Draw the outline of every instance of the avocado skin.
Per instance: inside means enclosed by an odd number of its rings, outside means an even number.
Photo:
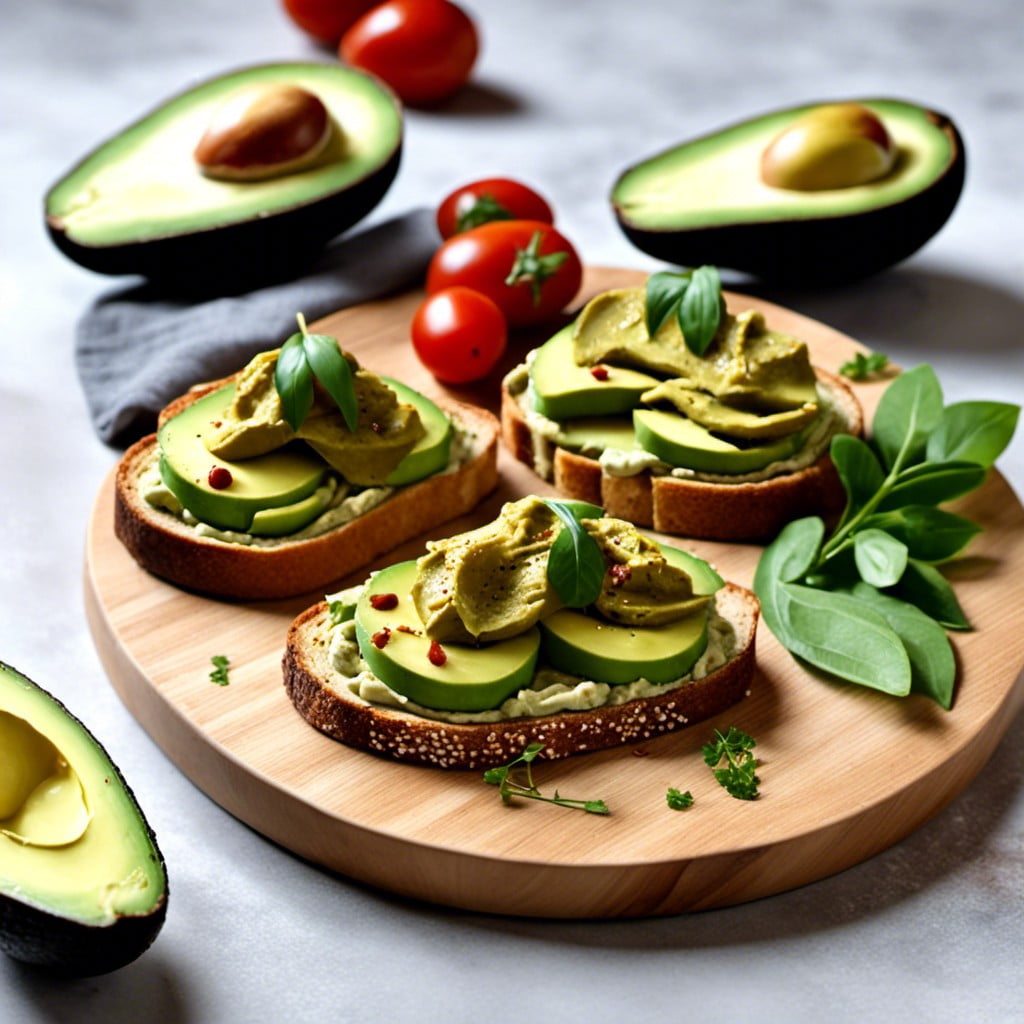
[[[135,960],[150,947],[164,924],[169,893],[165,862],[154,835],[131,789],[103,746],[90,731],[62,702],[12,666],[0,661],[0,671],[15,674],[42,692],[54,707],[54,713],[66,717],[88,740],[108,762],[118,783],[135,808],[157,858],[164,881],[162,897],[148,914],[119,917],[112,925],[100,926],[86,924],[20,900],[0,889],[0,950],[13,959],[40,967],[54,974],[72,977],[94,976],[111,972]]]
[[[853,214],[787,220],[751,221],[708,227],[654,230],[635,227],[614,200],[618,184],[634,167],[624,170],[612,190],[612,206],[621,230],[636,247],[652,257],[683,266],[710,264],[748,273],[765,281],[778,284],[820,286],[851,282],[873,275],[911,256],[940,230],[954,210],[962,190],[966,171],[966,157],[962,139],[950,117],[935,111],[925,111],[929,120],[950,138],[953,156],[946,168],[929,186],[900,202]]]
[[[50,216],[51,197],[61,185],[113,141],[200,87],[249,71],[272,70],[289,64],[272,63],[228,72],[192,86],[166,100],[82,156],[46,192],[43,205],[45,226],[52,242],[67,257],[87,269],[106,275],[142,275],[162,292],[191,299],[230,295],[297,277],[317,260],[325,244],[364,218],[380,203],[396,176],[402,157],[402,132],[387,159],[362,178],[339,190],[296,205],[263,211],[251,218],[195,231],[156,236],[144,240],[97,246],[86,245],[69,238],[58,217]],[[401,116],[400,102],[390,88],[374,78],[376,88],[388,97]]]
[[[47,232],[57,248],[72,260],[89,270],[108,275],[141,275],[165,292],[194,297],[234,294],[295,277],[317,260],[326,243],[365,217],[383,199],[398,171],[402,148],[400,143],[388,161],[373,173],[351,187],[301,206],[281,210],[266,216],[201,231],[112,246],[85,246],[70,239],[59,225],[47,219]]]

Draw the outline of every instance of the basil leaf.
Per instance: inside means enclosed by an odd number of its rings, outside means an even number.
[[[888,358],[885,354],[877,352],[866,354],[858,351],[854,353],[853,358],[843,363],[838,370],[840,374],[854,380],[864,380],[872,374],[879,372],[887,366]]]
[[[956,663],[951,643],[943,628],[932,618],[907,602],[882,594],[876,589],[864,583],[858,583],[853,592],[855,596],[880,612],[899,637],[907,652],[911,669],[911,692],[928,696],[947,710],[951,707],[956,671]]]
[[[910,556],[925,562],[942,562],[957,555],[982,528],[965,518],[929,505],[912,505],[903,508],[870,516],[864,520],[863,527],[884,530],[908,547]]]
[[[878,587],[892,586],[897,583],[905,570],[908,560],[908,549],[905,545],[882,530],[875,528],[867,528],[858,532],[854,539],[854,558],[859,574],[864,581]]]
[[[877,510],[886,511],[907,505],[936,504],[954,499],[975,489],[983,483],[987,470],[976,463],[958,461],[940,463],[926,462],[903,470],[897,477],[896,482],[877,506]]]
[[[358,424],[358,402],[356,397],[353,374],[350,365],[339,347],[337,339],[328,336],[305,334],[302,338],[302,344],[306,359],[316,377],[338,405],[349,431],[355,432]]]
[[[932,566],[911,558],[907,567],[897,586],[891,591],[891,595],[908,601],[947,628],[964,630],[972,628],[956,597],[952,587],[942,574]]]
[[[275,387],[281,402],[283,417],[293,429],[297,431],[308,414],[313,402],[313,373],[307,361],[301,334],[297,333],[289,337],[281,347],[275,367],[274,376]]]
[[[902,373],[886,388],[879,402],[873,421],[873,437],[887,467],[892,468],[902,453],[902,465],[908,465],[923,456],[928,436],[938,427],[942,414],[942,390],[934,370],[928,364],[923,364]]]
[[[866,503],[881,488],[884,478],[884,471],[870,446],[861,439],[849,434],[838,434],[831,439],[830,455],[847,494],[847,506],[843,519],[847,518]]]
[[[762,606],[762,612],[766,625],[784,646],[789,647],[787,626],[777,602],[777,591],[782,584],[802,577],[811,567],[817,559],[825,529],[823,521],[817,517],[808,517],[790,522],[765,549],[757,565],[753,582],[754,590]]]
[[[594,602],[600,594],[606,568],[606,564],[598,544],[584,529],[571,508],[562,502],[544,500],[562,522],[563,528],[553,542],[548,558],[547,577],[556,593],[567,607],[584,607]]]
[[[1013,404],[985,401],[969,401],[951,404],[944,409],[938,429],[929,437],[927,445],[927,458],[933,461],[962,460],[976,463],[987,468],[991,466],[1008,445],[1016,429],[1020,408]]]
[[[698,356],[703,355],[714,338],[720,322],[722,306],[720,277],[716,267],[705,265],[693,270],[690,283],[680,300],[677,316],[687,347]]]
[[[653,337],[674,310],[688,287],[691,277],[689,273],[658,272],[649,276],[646,283],[645,313],[648,336]]]
[[[777,608],[785,622],[788,639],[785,645],[791,652],[823,670],[846,680],[902,697],[911,691],[911,671],[909,658],[902,642],[880,613],[854,596],[817,589],[792,583],[778,585],[776,593]]]

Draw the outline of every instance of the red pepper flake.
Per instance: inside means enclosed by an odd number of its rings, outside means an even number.
[[[609,572],[613,587],[622,587],[631,577],[632,573],[631,569],[628,565],[616,564],[610,567]]]
[[[551,537],[553,531],[550,529],[546,529],[537,535],[536,540],[545,540]]]
[[[609,372],[606,366],[598,365],[591,368],[590,373],[597,381],[607,381],[609,377]]]
[[[229,488],[233,481],[232,473],[225,467],[221,466],[213,466],[208,473],[208,483],[210,487],[216,490],[223,490]]]
[[[407,625],[403,624],[396,627],[399,632],[417,636],[421,636],[421,632]]]
[[[447,661],[447,655],[440,643],[436,641],[432,641],[428,651],[428,658],[431,663],[438,667],[443,666]]]
[[[381,434],[384,432],[384,428],[379,422],[373,421],[370,425],[373,432],[377,434]]]
[[[372,643],[379,649],[383,649],[388,643],[391,636],[391,632],[390,628],[387,627],[373,634],[371,638]]]
[[[379,593],[370,596],[369,601],[373,609],[379,611],[384,611],[394,609],[398,604],[398,596],[394,593]]]

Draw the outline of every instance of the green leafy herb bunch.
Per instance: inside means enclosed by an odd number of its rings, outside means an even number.
[[[946,406],[935,371],[925,363],[899,375],[885,390],[874,417],[871,444],[847,434],[833,437],[830,453],[848,497],[840,520],[828,536],[822,518],[809,516],[788,524],[762,554],[753,581],[767,627],[790,652],[829,674],[894,695],[925,694],[947,709],[951,707],[956,665],[946,629],[962,630],[971,628],[951,587],[937,567],[958,555],[980,528],[971,521],[940,506],[981,486],[988,470],[1013,437],[1020,407],[1006,403],[967,400]]]

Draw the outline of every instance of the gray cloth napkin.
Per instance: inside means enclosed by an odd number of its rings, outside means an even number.
[[[155,428],[158,411],[197,382],[216,379],[238,370],[256,353],[276,347],[296,329],[296,314],[301,311],[310,322],[333,311],[420,284],[439,239],[431,212],[424,208],[336,241],[306,276],[239,295],[196,302],[167,299],[146,283],[103,294],[78,322],[75,348],[77,369],[97,434],[109,445],[124,446]]]

